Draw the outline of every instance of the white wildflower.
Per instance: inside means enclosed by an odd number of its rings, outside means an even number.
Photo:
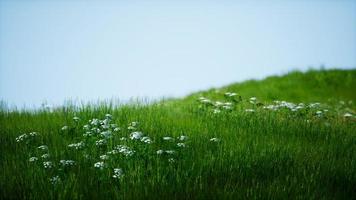
[[[214,109],[213,112],[215,114],[217,114],[221,112],[219,109]]]
[[[123,170],[120,168],[115,168],[114,171],[114,173],[112,177],[116,179],[119,179],[123,177],[124,175]]]
[[[30,159],[29,157],[29,162],[34,162],[38,160],[38,158],[36,157],[31,157]]]
[[[114,128],[114,132],[119,132],[121,129],[119,127],[115,127],[117,128]]]
[[[141,140],[143,142],[148,144],[152,143],[152,141],[149,137],[145,136],[146,137],[142,137]]]
[[[112,119],[112,115],[111,114],[107,114],[106,113],[105,118],[110,119]]]
[[[226,92],[225,95],[229,97],[232,97],[237,95],[237,93]]]
[[[232,107],[230,106],[225,105],[221,107],[224,109],[227,110],[232,110]]]
[[[60,181],[61,183],[61,180],[59,176],[55,176],[49,179],[51,183],[51,184],[55,185],[59,183]]]
[[[98,162],[94,164],[95,169],[96,168],[99,168],[101,170],[105,167],[105,163],[103,162]]]
[[[130,148],[124,145],[119,145],[115,147],[116,151],[117,149],[118,151],[126,156],[131,156],[133,155],[135,151],[130,149]]]
[[[112,134],[112,132],[108,130],[109,131],[104,131],[100,133],[100,135],[106,138],[111,138]]]
[[[83,137],[89,137],[93,136],[93,133],[91,131],[87,131],[87,132],[83,134]]]
[[[100,124],[100,120],[95,118],[89,121],[91,125],[96,126],[98,126]]]
[[[170,154],[174,154],[176,152],[173,150],[166,150],[165,153]]]
[[[139,123],[135,121],[134,121],[129,124],[129,125],[133,127],[136,127]]]
[[[53,167],[53,165],[51,161],[45,161],[47,162],[43,162],[44,168],[49,169]]]
[[[38,135],[38,133],[36,132],[32,132],[28,134],[32,137],[34,137]]]
[[[201,100],[201,103],[208,104],[212,103],[210,102],[212,101],[208,99],[205,99]]]
[[[184,141],[188,139],[188,136],[181,135],[181,137],[180,135],[177,139],[181,140],[179,141]]]
[[[118,154],[119,152],[118,151],[114,149],[115,150],[108,151],[107,154],[112,155]]]
[[[48,150],[48,146],[46,145],[43,145],[36,147],[41,150]]]
[[[143,134],[142,132],[132,132],[130,135],[130,139],[133,140],[140,140],[142,138]]]
[[[80,118],[76,116],[74,118],[73,116],[73,121],[78,122],[79,122]]]
[[[105,139],[102,139],[98,140],[95,142],[96,146],[102,146],[106,145],[107,141]]]
[[[185,143],[177,143],[177,146],[180,147],[185,147]]]
[[[78,143],[69,144],[68,146],[69,148],[73,148],[77,150],[80,149],[82,149],[85,145],[86,144],[82,141]]]
[[[253,109],[245,109],[245,112],[251,112],[251,113],[256,111]]]
[[[101,130],[99,128],[95,127],[91,129],[92,132],[97,133],[97,134],[101,132]]]
[[[47,159],[51,156],[48,154],[43,154],[41,157],[44,159]]]
[[[320,105],[320,103],[318,102],[314,103],[309,104],[309,107],[314,108],[321,106]]]
[[[343,115],[345,118],[349,118],[354,116],[350,113],[346,113]]]
[[[87,124],[83,126],[83,129],[87,131],[91,130],[90,129],[90,125]]]
[[[104,154],[105,155],[101,155],[100,158],[102,160],[108,160],[109,158],[109,156]]]
[[[173,140],[173,138],[168,136],[163,137],[163,140],[168,141],[169,140]]]
[[[60,129],[63,131],[64,131],[68,130],[68,126],[64,126]]]
[[[219,142],[221,140],[217,138],[211,138],[210,141],[213,142]]]
[[[155,152],[159,155],[163,154],[164,152],[164,150],[158,150]]]
[[[28,135],[27,134],[23,134],[17,137],[16,138],[16,142],[21,142],[28,138]]]
[[[175,159],[174,158],[170,158],[169,157],[168,162],[173,163],[175,162]]]
[[[214,105],[217,107],[219,107],[225,104],[219,101],[216,101]]]
[[[75,161],[71,160],[60,160],[60,164],[63,166],[73,166],[75,163]]]

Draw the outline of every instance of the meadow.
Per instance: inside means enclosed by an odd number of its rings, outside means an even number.
[[[163,99],[152,103],[135,102],[119,105],[109,102],[76,106],[66,106],[33,110],[8,110],[3,102],[0,114],[0,199],[356,199],[356,70],[320,70],[303,72],[291,72],[282,76],[269,77],[263,80],[252,80],[223,87],[197,92],[180,99]]]

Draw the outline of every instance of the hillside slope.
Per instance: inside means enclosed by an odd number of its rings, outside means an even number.
[[[260,81],[249,81],[231,85],[223,88],[195,93],[183,99],[164,100],[150,104],[132,103],[116,107],[109,103],[76,107],[62,107],[54,109],[42,109],[34,111],[14,111],[0,110],[0,199],[353,199],[356,195],[356,129],[355,106],[356,70],[321,70],[323,71],[294,72],[278,77],[270,77]]]
[[[310,70],[304,73],[297,71],[291,72],[285,75],[268,77],[262,80],[251,80],[229,85],[218,89],[211,89],[207,91],[198,92],[188,96],[187,99],[196,98],[200,96],[204,96],[213,98],[220,95],[218,93],[232,92],[236,92],[246,97],[251,97],[253,96],[264,101],[278,100],[282,100],[296,102],[314,102],[312,101],[326,102],[329,100],[349,100],[356,101],[356,69],[348,70],[342,70],[334,69],[332,70]]]

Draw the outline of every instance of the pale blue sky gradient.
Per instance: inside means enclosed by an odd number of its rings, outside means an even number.
[[[305,70],[309,67],[318,67],[323,64],[327,67],[356,68],[356,1],[348,0],[332,1],[302,0],[280,1],[187,1],[34,1],[12,1],[0,0],[0,99],[19,106],[26,105],[39,105],[46,99],[49,103],[60,104],[66,99],[92,100],[113,98],[128,99],[132,97],[179,97],[195,91],[223,85],[252,78],[262,78],[268,75],[285,73],[293,69]]]

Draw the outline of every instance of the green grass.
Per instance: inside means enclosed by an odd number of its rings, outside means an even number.
[[[3,108],[0,113],[0,199],[352,199],[356,197],[356,125],[355,121],[356,79],[356,70],[312,70],[305,73],[294,72],[278,77],[270,77],[260,81],[248,81],[192,94],[182,99],[163,100],[152,104],[140,104],[135,103],[118,106],[107,103],[77,107],[61,107],[53,110],[19,111],[9,111]],[[112,115],[112,123],[117,125],[122,129],[114,133],[104,146],[96,146],[95,142],[103,137],[97,134],[87,137],[82,136],[87,132],[82,127],[94,118],[104,119],[107,113]],[[121,153],[110,156],[102,170],[94,167],[94,163],[99,162],[100,157],[120,144],[125,145],[136,152],[131,156],[125,156]],[[275,111],[263,107],[273,104],[273,99],[306,104],[294,112],[287,108],[281,108]],[[151,144],[129,139],[130,134],[134,130],[128,130],[129,124],[134,121],[139,122],[136,129],[152,140]],[[226,109],[196,100],[203,96],[212,101],[233,102],[230,109]],[[20,142],[15,141],[20,134],[38,132],[38,135]],[[124,174],[119,180],[112,177],[114,168],[121,168]],[[50,157],[45,159],[40,156],[46,152],[37,148],[43,144],[47,145]],[[68,147],[68,144],[81,142],[85,142],[85,146],[78,150]],[[63,167],[58,162],[63,159],[75,161],[75,165]],[[237,97],[226,97],[225,92],[235,92],[241,95],[242,101]],[[174,154],[156,154],[159,149],[174,150]],[[42,163],[47,160],[55,165],[50,169],[45,169]],[[49,179],[56,176],[62,180],[53,185]],[[176,138],[182,135],[188,136],[187,140],[181,141]],[[249,102],[249,97],[257,97],[255,104]],[[162,140],[166,136],[174,137],[173,141]],[[30,162],[29,157],[38,157],[37,162]],[[308,106],[314,102],[321,102],[319,106]],[[351,113],[353,117],[344,117],[344,113]],[[79,123],[73,120],[74,116],[80,117]],[[185,143],[185,147],[178,147],[176,143]],[[217,142],[210,141],[211,138],[219,138]],[[63,126],[68,126],[68,130],[61,130]],[[246,112],[251,108],[255,112]],[[128,140],[119,140],[124,136]]]

